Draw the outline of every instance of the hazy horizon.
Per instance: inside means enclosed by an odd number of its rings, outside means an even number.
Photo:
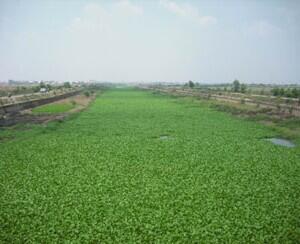
[[[1,0],[0,8],[0,82],[10,79],[21,80],[55,80],[64,81],[93,80],[117,82],[184,82],[190,80],[203,83],[227,83],[236,79],[248,83],[300,83],[300,1],[196,1],[163,0],[143,1],[132,0],[94,1],[77,0],[71,1]]]

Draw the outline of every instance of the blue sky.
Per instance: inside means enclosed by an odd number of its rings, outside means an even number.
[[[0,0],[0,81],[10,79],[33,80],[74,80],[131,81],[145,82],[154,81],[167,81],[184,82],[188,80],[213,83],[230,82],[236,78],[244,82],[289,83],[300,83],[300,1],[294,0],[230,1],[202,1],[156,0],[150,1],[124,0],[107,1],[72,0],[34,0]]]

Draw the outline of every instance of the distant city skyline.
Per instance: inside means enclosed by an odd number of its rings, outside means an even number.
[[[94,80],[114,82],[186,82],[190,80],[202,83],[229,83],[236,79],[248,83],[274,83],[279,84],[300,83],[300,1],[286,0],[263,1],[253,0],[206,1],[158,0],[148,1],[126,0],[99,1],[79,0],[70,1],[44,0],[1,0],[0,8],[0,81],[17,80],[28,80],[83,81]]]

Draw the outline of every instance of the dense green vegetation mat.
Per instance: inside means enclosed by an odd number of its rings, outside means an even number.
[[[271,130],[254,122],[243,121],[221,112],[215,111],[203,104],[179,98],[164,97],[141,91],[127,90],[111,90],[98,97],[87,110],[62,123],[50,123],[47,127],[37,126],[30,130],[17,132],[14,139],[0,141],[0,192],[0,241],[9,243],[30,242],[44,243],[69,241],[103,243],[157,242],[216,243],[270,243],[277,242],[282,243],[299,241],[300,191],[300,148],[286,148],[274,145],[262,139],[275,134]]]

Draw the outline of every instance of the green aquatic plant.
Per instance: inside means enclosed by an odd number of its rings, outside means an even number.
[[[274,145],[262,138],[274,136],[274,132],[256,122],[244,121],[214,110],[204,103],[171,98],[140,91],[122,89],[108,91],[98,97],[90,107],[75,117],[62,123],[51,123],[44,127],[36,126],[32,129],[17,134],[14,139],[0,142],[0,241],[4,243],[53,243],[57,242],[120,243],[277,243],[297,242],[299,238],[300,194],[300,148],[285,148]],[[159,139],[161,135],[167,135],[173,139],[163,140]]]

